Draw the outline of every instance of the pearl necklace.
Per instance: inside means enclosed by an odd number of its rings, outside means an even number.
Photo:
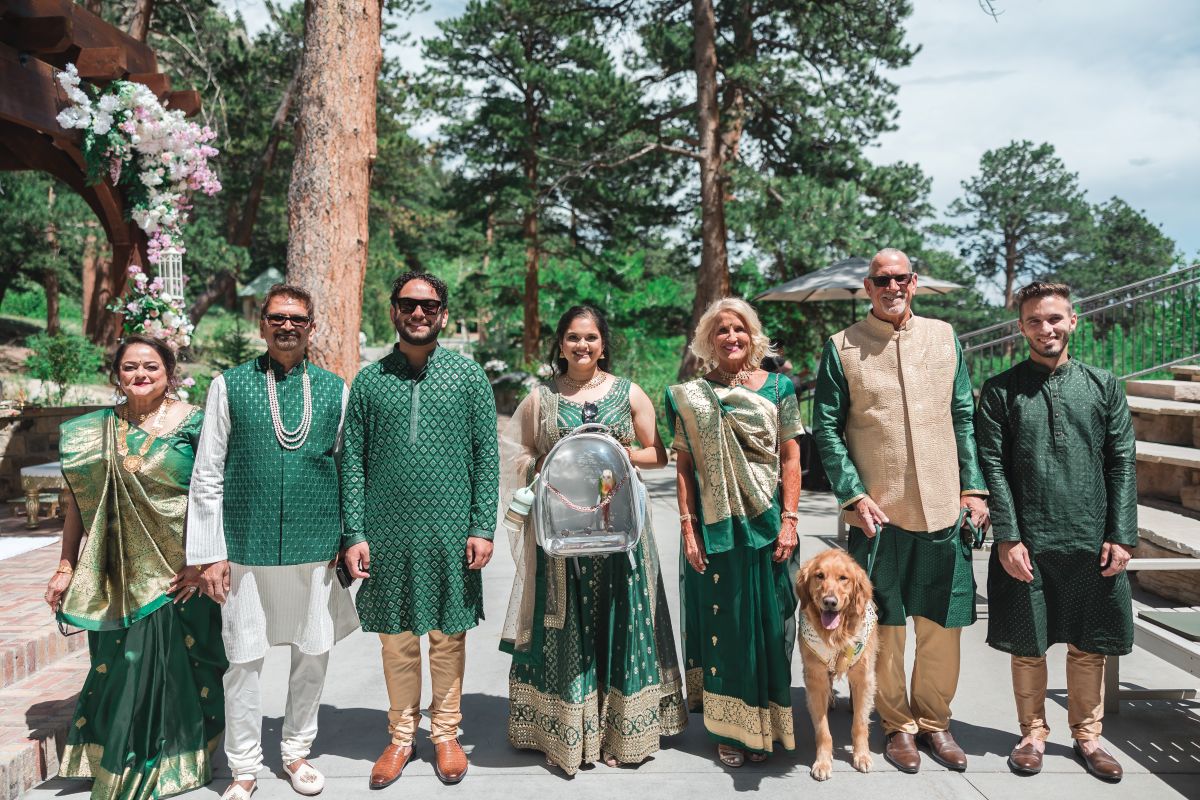
[[[718,380],[726,384],[730,387],[734,387],[743,385],[749,382],[753,374],[753,370],[741,370],[735,373],[726,371],[718,366],[713,370]]]
[[[558,380],[568,388],[577,391],[585,390],[595,388],[603,384],[609,374],[598,370],[595,376],[587,381],[580,381],[572,378],[565,373],[558,376]]]
[[[303,404],[302,418],[298,427],[293,430],[287,430],[283,423],[277,393],[274,371],[268,358],[266,377],[266,385],[270,412],[277,440],[281,447],[294,451],[303,446],[310,432],[312,419],[312,402],[311,383],[305,360],[302,378]]]

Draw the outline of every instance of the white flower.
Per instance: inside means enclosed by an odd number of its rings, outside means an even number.
[[[539,381],[537,377],[532,375],[529,375],[522,380],[522,384],[525,389],[529,391],[532,391],[538,387]]]
[[[553,374],[554,368],[548,364],[543,364],[538,366],[536,373],[541,379],[549,379]]]
[[[111,130],[113,121],[111,114],[105,113],[96,113],[93,118],[92,125],[94,132],[98,135],[105,135]]]
[[[154,170],[148,170],[141,173],[139,176],[140,181],[147,187],[153,187],[161,185],[163,182],[163,177]]]
[[[502,373],[508,369],[507,363],[499,359],[491,359],[484,364],[484,371]]]
[[[117,95],[111,94],[105,94],[98,100],[97,105],[100,111],[110,114],[120,107],[120,99]]]

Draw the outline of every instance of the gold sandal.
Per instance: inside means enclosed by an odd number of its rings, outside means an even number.
[[[726,766],[732,768],[738,768],[744,765],[744,755],[741,750],[731,746],[719,744],[717,748],[718,758],[721,763]]]

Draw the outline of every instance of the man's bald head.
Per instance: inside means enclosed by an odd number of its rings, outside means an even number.
[[[886,266],[899,266],[906,272],[911,271],[911,264],[906,254],[901,250],[894,248],[884,248],[876,253],[872,259],[869,266],[869,277],[878,274],[879,270]]]

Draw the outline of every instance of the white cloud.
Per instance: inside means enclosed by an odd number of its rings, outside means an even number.
[[[899,85],[900,130],[885,136],[873,156],[879,162],[902,160],[919,163],[933,179],[933,200],[942,209],[959,194],[961,181],[976,173],[981,153],[1016,139],[1051,142],[1095,203],[1118,194],[1164,227],[1190,257],[1200,251],[1200,194],[1195,188],[1200,178],[1200,106],[1196,103],[1200,64],[1200,5],[1193,0],[1097,0],[1093,2],[998,0],[999,21],[992,20],[968,0],[918,0],[908,25],[909,41],[923,45],[912,66],[891,75]]]

